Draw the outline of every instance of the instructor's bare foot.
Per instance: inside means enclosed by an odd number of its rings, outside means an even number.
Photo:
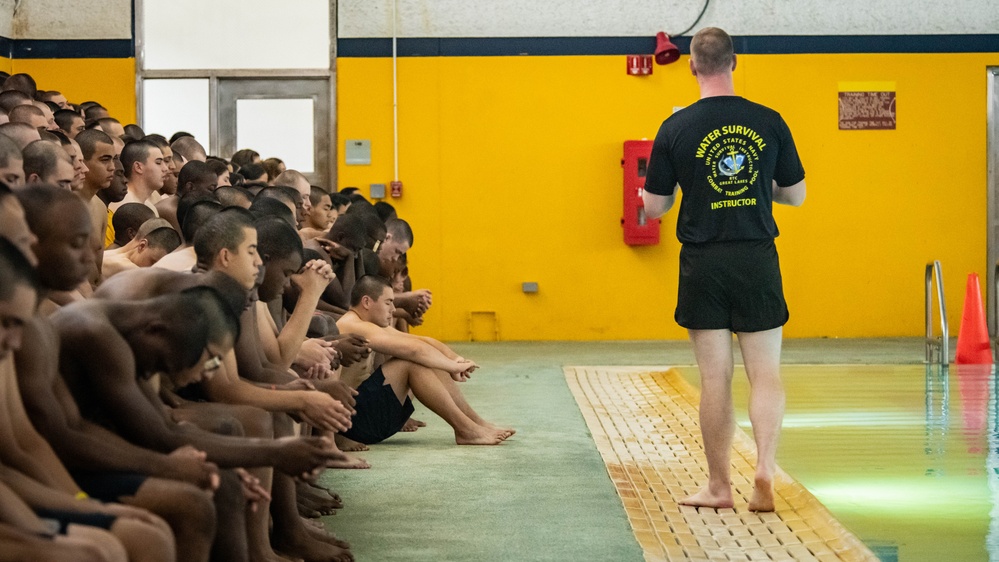
[[[748,510],[756,512],[771,512],[775,510],[773,484],[772,480],[764,478],[755,478],[753,495],[748,505]]]
[[[724,508],[732,508],[734,504],[732,495],[730,489],[717,493],[713,493],[707,486],[704,489],[680,501],[680,505],[685,505],[697,507]]]
[[[476,430],[465,432],[460,432],[455,429],[455,440],[458,445],[499,445],[505,438],[502,433],[479,426],[475,426]]]
[[[335,443],[341,451],[365,451],[369,450],[368,446],[350,439],[338,434],[335,437]]]

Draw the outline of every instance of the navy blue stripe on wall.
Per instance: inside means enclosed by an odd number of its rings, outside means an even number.
[[[508,38],[401,38],[397,40],[398,56],[409,57],[464,56],[513,56],[522,55],[541,56],[651,54],[657,46],[654,37],[512,37]],[[979,35],[890,35],[866,36],[733,36],[737,53],[748,54],[887,53],[956,53],[999,52],[999,34]],[[390,57],[392,53],[392,42],[390,38],[340,38],[337,42],[338,57]],[[672,40],[683,54],[689,54],[690,37],[679,37]]]
[[[12,41],[11,58],[18,59],[62,59],[85,58],[130,58],[134,56],[133,39],[83,40],[27,40],[21,39]]]
[[[92,40],[15,40],[0,36],[0,56],[15,59],[62,59],[85,58],[134,58],[134,41],[130,39]]]

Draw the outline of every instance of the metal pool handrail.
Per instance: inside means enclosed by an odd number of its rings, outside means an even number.
[[[944,295],[943,281],[940,261],[936,260],[932,263],[926,265],[925,274],[925,310],[926,332],[926,363],[933,363],[933,351],[938,349],[940,353],[939,365],[946,367],[949,363],[949,334]],[[939,306],[940,322],[942,334],[939,339],[933,336],[932,313],[932,287],[935,276],[937,295],[937,301]],[[999,269],[999,263],[996,268]]]

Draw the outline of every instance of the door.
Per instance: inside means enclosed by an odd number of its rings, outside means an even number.
[[[330,82],[328,78],[233,78],[219,77],[216,89],[218,154],[229,159],[237,150],[249,148],[259,153],[262,158],[277,157],[283,160],[287,168],[301,171],[312,184],[336,190],[334,170],[336,144],[331,117]]]

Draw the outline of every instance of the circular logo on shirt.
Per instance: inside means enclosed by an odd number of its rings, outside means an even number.
[[[730,153],[719,160],[718,167],[719,171],[722,175],[730,177],[735,176],[744,169],[746,162],[746,155],[733,149]]]
[[[760,154],[766,144],[760,135],[748,127],[733,125],[716,129],[707,134],[699,145],[696,155],[703,163],[708,184],[717,192],[728,197],[736,197],[745,193],[759,178]]]

